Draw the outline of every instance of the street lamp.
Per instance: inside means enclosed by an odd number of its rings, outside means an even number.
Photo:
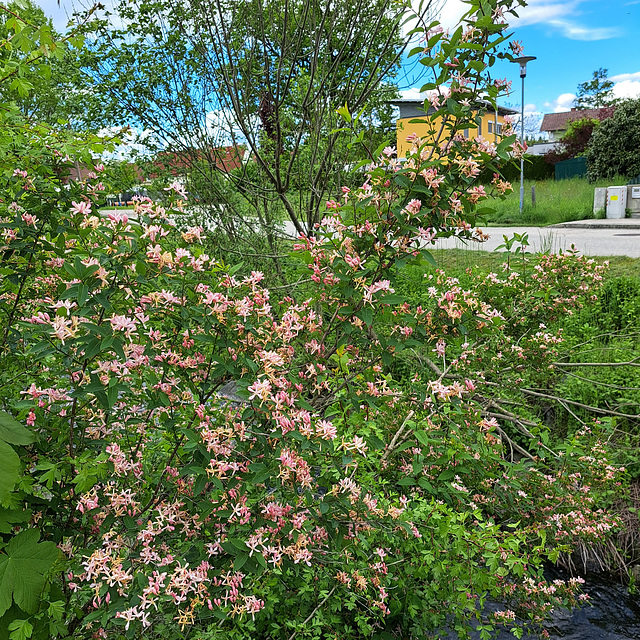
[[[527,63],[536,59],[536,56],[523,56],[512,60],[512,62],[520,64],[520,76],[522,79],[522,92],[521,115],[521,141],[524,149],[525,140],[524,127],[524,82],[526,75],[526,67]],[[521,215],[523,211],[524,195],[524,160],[521,156],[520,163],[520,200],[519,209]]]

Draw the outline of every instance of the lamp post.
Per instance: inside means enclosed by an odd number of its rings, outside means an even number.
[[[520,76],[522,80],[522,91],[521,114],[521,140],[523,147],[525,142],[524,125],[524,82],[526,75],[526,67],[527,63],[536,59],[536,56],[522,56],[511,61],[520,65]],[[520,163],[520,200],[519,209],[521,215],[523,211],[524,197],[524,160],[521,156]]]

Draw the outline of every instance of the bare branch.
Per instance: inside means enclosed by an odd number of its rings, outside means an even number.
[[[636,414],[628,414],[616,411],[599,408],[563,398],[549,394],[538,392],[528,389],[519,389],[522,393],[530,396],[546,398],[560,403],[564,402],[602,415],[609,415],[637,420],[640,420],[640,415]]]

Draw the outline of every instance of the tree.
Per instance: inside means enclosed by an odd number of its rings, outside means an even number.
[[[586,152],[588,178],[592,180],[620,175],[630,178],[640,175],[640,99],[620,101],[611,117],[601,122],[593,134]]]
[[[605,117],[598,118],[584,118],[577,120],[571,122],[556,148],[550,151],[545,154],[545,161],[550,164],[554,164],[561,161],[583,155],[587,149],[593,133],[600,123]],[[615,108],[611,107],[608,117],[613,114]]]
[[[613,89],[614,83],[608,79],[608,69],[600,68],[593,72],[593,80],[579,84],[577,90],[577,96],[575,102],[576,108],[581,109],[600,108],[614,103]]]
[[[25,117],[56,126],[61,119],[77,127],[81,120],[86,125],[86,120],[80,118],[90,93],[86,84],[87,78],[81,71],[78,62],[78,51],[84,42],[83,34],[86,24],[78,23],[64,37],[55,30],[51,21],[40,8],[30,0],[23,0],[5,5],[0,4],[0,38],[5,43],[0,53],[0,64],[8,75],[8,81],[0,83],[0,101],[13,101]],[[87,21],[95,11],[95,7],[86,13]],[[32,41],[37,43],[35,50],[31,47]]]
[[[361,115],[352,122],[370,149],[393,138],[389,100],[397,94],[392,81],[405,46],[400,31],[406,5],[389,1],[269,0],[232,1],[174,0],[165,3],[148,0],[124,0],[118,6],[119,15],[126,21],[126,30],[113,30],[105,24],[86,62],[104,99],[100,110],[118,122],[128,121],[142,129],[153,129],[164,147],[182,154],[191,172],[197,172],[202,205],[210,204],[210,215],[247,217],[247,209],[267,227],[274,225],[274,203],[284,210],[298,232],[311,228],[319,220],[326,196],[335,194],[345,179],[345,168],[361,156],[346,141],[336,109],[347,104],[352,112]],[[229,172],[218,160],[221,146],[244,144],[258,170]],[[213,175],[222,173],[243,196],[244,211],[228,200]],[[203,180],[209,183],[208,194],[202,188]],[[426,2],[427,10],[437,3]]]

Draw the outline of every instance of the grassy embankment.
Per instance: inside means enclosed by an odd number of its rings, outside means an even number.
[[[594,188],[622,184],[626,184],[627,180],[620,177],[589,183],[584,177],[558,181],[553,180],[537,181],[524,180],[524,204],[522,216],[519,212],[519,181],[514,181],[513,185],[514,191],[504,200],[492,200],[486,204],[496,211],[487,218],[490,224],[501,225],[540,226],[593,218]],[[532,206],[532,188],[535,184],[536,206]]]
[[[552,332],[561,331],[564,339],[558,355],[559,362],[572,364],[567,367],[558,366],[537,389],[547,399],[514,398],[513,410],[531,418],[536,417],[549,427],[549,439],[557,444],[566,442],[582,423],[590,425],[595,418],[602,422],[616,463],[627,467],[627,482],[604,508],[620,517],[623,525],[612,544],[583,549],[586,558],[612,571],[624,574],[640,562],[640,523],[637,515],[640,511],[640,419],[634,416],[640,415],[640,259],[615,256],[608,258],[596,257],[597,262],[608,261],[610,265],[596,300],[588,301],[581,310],[563,317],[547,328]],[[475,250],[434,250],[433,254],[438,264],[448,275],[458,277],[463,288],[471,283],[471,272],[503,274],[504,253]],[[417,292],[424,288],[423,269],[407,268],[404,275],[406,288]],[[522,256],[511,256],[511,267],[517,271],[531,273],[532,265],[521,269]],[[527,260],[535,261],[534,256],[527,256]],[[554,401],[552,397],[567,400]]]

